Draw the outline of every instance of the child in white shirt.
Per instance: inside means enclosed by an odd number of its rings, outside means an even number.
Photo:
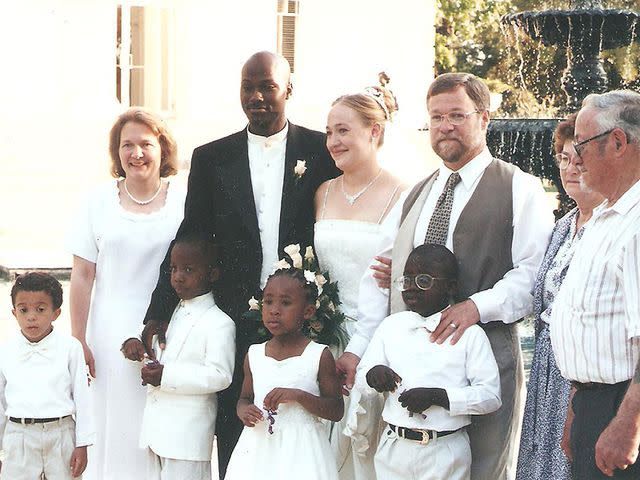
[[[17,277],[11,291],[13,311],[21,330],[21,334],[5,343],[0,349],[0,444],[5,457],[0,464],[0,478],[8,480],[32,480],[40,477],[63,480],[80,477],[87,465],[87,446],[93,444],[95,435],[93,427],[87,373],[82,346],[78,340],[53,329],[52,323],[60,315],[62,300],[62,287],[56,279],[46,273],[30,272]]]
[[[172,316],[166,334],[165,350],[157,350],[157,361],[147,362],[140,371],[143,383],[149,385],[141,432],[140,445],[149,451],[147,480],[211,480],[211,458],[217,411],[217,393],[231,385],[235,358],[235,324],[215,303],[211,288],[218,275],[218,248],[201,235],[194,234],[180,237],[175,242],[171,251],[171,285],[181,299]],[[129,339],[126,343],[140,341]]]
[[[469,478],[471,461],[469,442],[465,428],[470,422],[470,415],[485,414],[496,410],[501,406],[499,372],[488,338],[480,326],[474,325],[467,329],[454,346],[449,341],[442,344],[432,343],[429,337],[438,325],[442,310],[447,308],[455,290],[457,281],[457,263],[453,254],[443,245],[425,244],[414,249],[407,260],[403,275],[394,283],[402,292],[403,299],[409,311],[393,314],[386,318],[377,329],[358,367],[358,388],[364,389],[365,378],[368,385],[379,392],[387,392],[382,416],[387,425],[383,432],[374,460],[377,480],[424,479],[460,480]]]

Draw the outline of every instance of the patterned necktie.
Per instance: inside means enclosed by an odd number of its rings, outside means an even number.
[[[442,193],[438,199],[433,213],[430,220],[425,238],[425,243],[445,245],[448,233],[450,217],[453,201],[454,189],[461,179],[459,173],[455,172],[450,175],[447,181]]]

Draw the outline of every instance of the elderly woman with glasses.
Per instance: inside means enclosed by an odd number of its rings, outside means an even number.
[[[554,301],[575,250],[594,208],[604,200],[602,196],[589,190],[582,184],[579,171],[574,162],[578,147],[574,148],[573,141],[576,114],[574,114],[558,124],[555,134],[554,146],[556,153],[555,157],[564,190],[578,205],[556,223],[550,242],[538,273],[534,289],[534,306],[536,341],[527,394],[517,469],[516,480],[571,479],[571,472],[569,464],[568,433],[564,430],[571,384],[561,376],[553,355],[549,333],[549,322]]]

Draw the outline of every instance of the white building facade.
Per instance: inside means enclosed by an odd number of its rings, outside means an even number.
[[[415,181],[428,171],[428,135],[417,130],[425,124],[425,93],[433,77],[435,0],[192,0],[119,2],[111,0],[23,0],[4,4],[5,23],[0,32],[5,64],[0,79],[0,164],[3,172],[0,184],[0,263],[12,267],[64,267],[72,260],[63,252],[64,233],[83,194],[108,177],[108,132],[116,116],[130,105],[141,105],[161,112],[178,141],[179,155],[186,169],[193,147],[241,129],[247,123],[239,103],[239,80],[242,64],[252,53],[261,50],[281,51],[293,64],[294,94],[288,107],[289,118],[296,123],[324,131],[329,106],[336,97],[376,84],[380,70],[389,74],[400,108],[383,153],[384,164],[406,178]]]

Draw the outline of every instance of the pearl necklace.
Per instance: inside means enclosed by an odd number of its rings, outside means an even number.
[[[378,180],[382,173],[382,168],[378,173],[364,188],[355,194],[351,195],[347,194],[344,188],[344,174],[341,178],[341,189],[344,196],[349,205],[353,206],[356,201]]]
[[[154,201],[160,193],[163,185],[162,180],[160,180],[158,189],[153,196],[146,200],[140,200],[134,197],[129,191],[127,187],[126,178],[123,182],[124,190],[128,197],[135,203],[142,206],[147,205]]]

